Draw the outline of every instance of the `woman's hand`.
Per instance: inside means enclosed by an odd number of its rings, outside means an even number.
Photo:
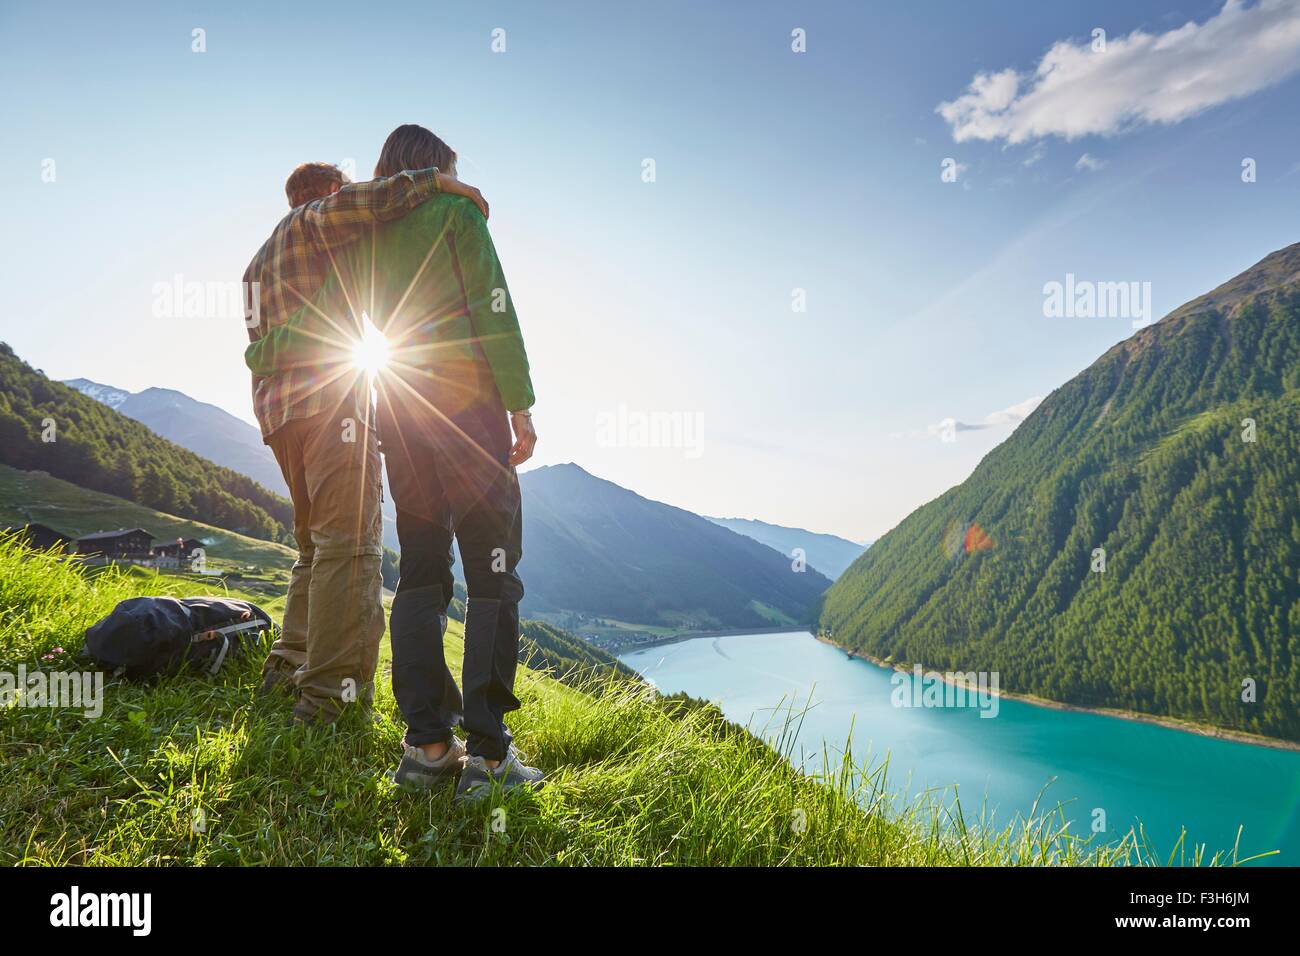
[[[489,210],[488,203],[477,188],[463,183],[456,178],[440,171],[437,175],[439,191],[446,194],[462,196],[469,199],[479,208],[485,219],[489,217]]]
[[[510,452],[509,461],[512,466],[518,466],[531,458],[537,441],[537,435],[533,425],[531,413],[525,410],[512,412],[510,416],[515,442]]]

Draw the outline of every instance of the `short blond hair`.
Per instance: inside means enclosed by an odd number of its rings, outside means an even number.
[[[348,178],[336,165],[320,162],[302,163],[292,171],[285,184],[285,189],[290,208],[295,208],[308,202],[328,196],[335,184],[342,185],[349,182]]]

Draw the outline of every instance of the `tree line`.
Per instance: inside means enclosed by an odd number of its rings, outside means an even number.
[[[1116,347],[1053,394],[960,485],[916,511],[872,547],[827,593],[821,620],[837,642],[900,662],[954,670],[998,670],[1004,688],[1058,700],[1177,717],[1300,740],[1300,297],[1294,283],[1253,295],[1249,287],[1271,284],[1267,273],[1253,283],[1237,280]],[[992,544],[978,550],[961,547],[963,530],[976,525]],[[1300,271],[1300,247],[1292,247],[1278,264],[1288,276]]]
[[[0,343],[0,462],[22,470],[40,470],[83,487],[113,495],[176,516],[195,520],[260,539],[289,543],[293,512],[289,502],[241,474],[213,463],[161,437],[143,425],[26,365],[7,344]]]

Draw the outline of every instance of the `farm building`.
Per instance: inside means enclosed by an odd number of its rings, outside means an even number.
[[[156,544],[153,548],[157,566],[161,568],[170,567],[179,567],[187,564],[203,554],[204,544],[198,539],[192,538],[184,539],[179,538]]]
[[[149,561],[152,556],[152,534],[146,530],[141,528],[97,532],[79,537],[76,543],[76,550],[78,554],[88,557],[99,557],[110,560]]]
[[[155,553],[161,556],[182,557],[189,557],[193,551],[204,548],[203,542],[198,539],[192,538],[184,539],[178,538],[173,540],[156,544],[153,549]]]
[[[73,539],[43,524],[30,523],[21,527],[5,529],[1,534],[18,536],[30,546],[37,549],[46,550],[53,548],[66,549],[73,543]]]

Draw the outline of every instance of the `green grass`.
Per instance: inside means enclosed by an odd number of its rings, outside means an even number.
[[[577,632],[617,636],[621,632],[628,632],[661,636],[672,636],[678,633],[680,629],[668,626],[648,624],[638,624],[600,616],[592,616],[584,622],[574,625],[569,623],[572,619],[572,612],[538,612],[532,616],[554,626],[561,627]]]
[[[867,774],[850,765],[829,766],[819,780],[796,773],[776,751],[722,719],[716,709],[658,695],[640,682],[609,679],[575,688],[522,668],[517,690],[525,706],[511,720],[519,745],[549,775],[547,789],[471,809],[452,804],[450,788],[412,796],[389,783],[403,730],[389,688],[387,659],[381,666],[374,721],[354,710],[333,728],[306,729],[290,723],[288,697],[256,698],[259,660],[243,659],[213,678],[185,674],[150,685],[109,683],[102,717],[89,720],[78,711],[19,707],[0,708],[0,864],[88,865],[229,864],[338,865],[511,864],[544,865],[868,865],[1108,864],[1152,862],[1152,855],[1132,836],[1106,849],[1068,837],[1056,812],[993,833],[969,824],[953,804],[894,806],[881,767]],[[209,583],[110,568],[93,575],[55,558],[0,540],[0,670],[34,666],[58,646],[67,653],[44,665],[50,670],[73,669],[65,657],[80,648],[82,631],[123,598],[147,593],[193,593]],[[447,653],[458,671],[462,630],[453,624]]]
[[[215,567],[255,565],[262,570],[288,570],[295,558],[294,551],[282,545],[160,512],[111,495],[86,489],[41,472],[23,471],[0,464],[0,528],[21,526],[31,522],[44,524],[72,538],[103,530],[142,527],[153,534],[156,541],[196,538],[204,541],[207,556]]]
[[[750,607],[765,618],[772,625],[797,625],[795,619],[776,608],[762,602],[755,600],[750,602]]]
[[[1165,452],[1179,443],[1202,434],[1213,427],[1226,428],[1230,431],[1237,429],[1240,416],[1229,417],[1234,407],[1227,405],[1223,405],[1186,417],[1161,438],[1140,452],[1139,460],[1144,463]]]

